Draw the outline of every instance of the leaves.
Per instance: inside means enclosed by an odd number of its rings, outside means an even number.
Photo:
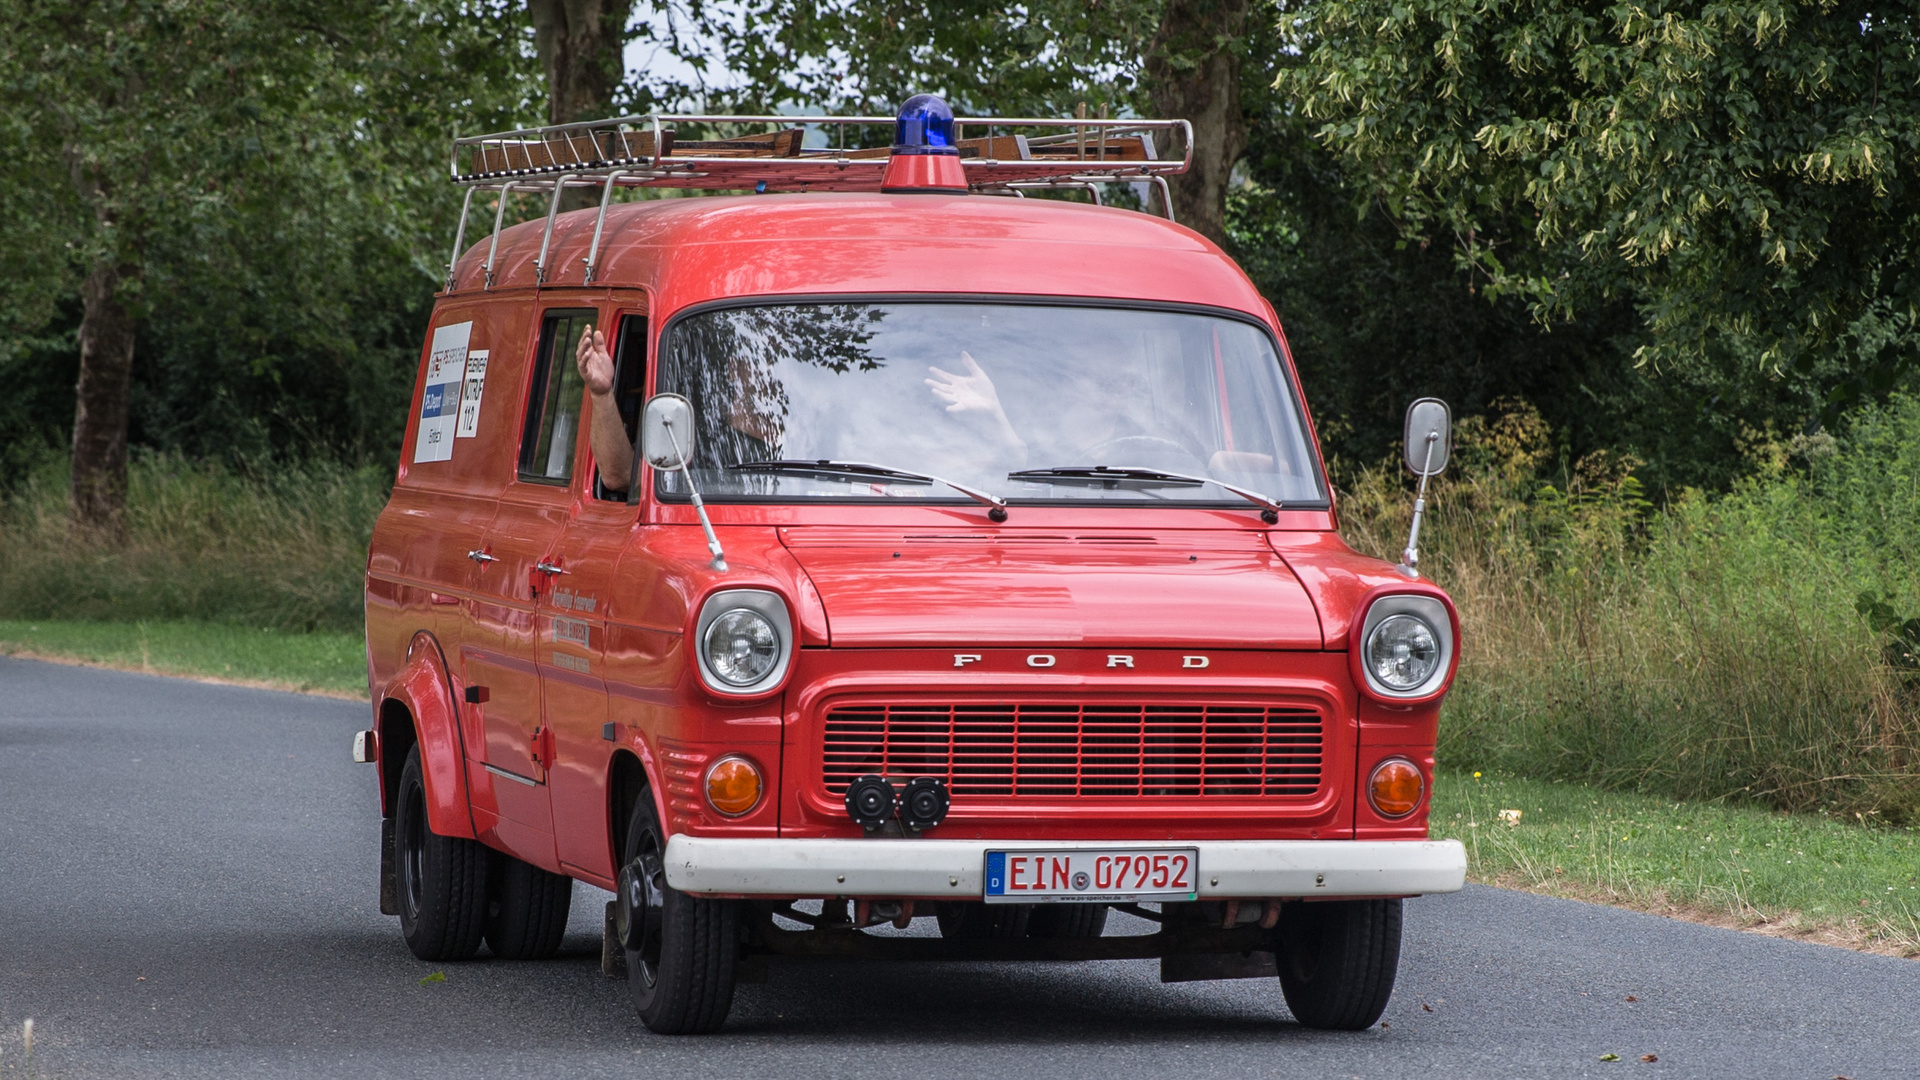
[[[72,352],[78,280],[100,259],[126,267],[139,328],[133,422],[135,441],[236,458],[327,449],[365,457],[396,448],[410,371],[459,203],[442,176],[452,129],[500,128],[528,115],[539,85],[517,8],[455,0],[361,2],[297,0],[268,7],[199,0],[110,0],[89,6],[13,5],[0,15],[0,140],[0,225],[11,238],[0,261],[0,366],[11,352]],[[6,391],[33,376],[0,367]],[[5,441],[29,433],[2,416]]]
[[[1305,62],[1277,79],[1412,237],[1458,239],[1462,264],[1489,276],[1492,293],[1525,296],[1540,318],[1561,320],[1624,297],[1634,301],[1649,331],[1637,360],[1653,367],[1700,367],[1734,355],[1749,380],[1798,369],[1819,375],[1825,413],[1883,390],[1890,375],[1911,369],[1920,341],[1911,324],[1920,299],[1915,263],[1920,191],[1909,179],[1920,164],[1920,20],[1903,11],[1889,16],[1857,3],[1744,0],[1673,7],[1597,6],[1561,0],[1525,5],[1487,5],[1474,0],[1329,0],[1306,9],[1298,28]]]
[[[446,982],[446,977],[443,971],[436,971],[426,976],[419,980],[420,985],[438,984]]]

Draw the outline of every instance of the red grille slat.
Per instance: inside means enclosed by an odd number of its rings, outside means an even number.
[[[1323,774],[1323,722],[1318,711],[1301,706],[1183,703],[1073,705],[1055,703],[851,705],[830,707],[824,722],[823,781],[830,795],[843,795],[849,782],[861,775],[934,776],[947,781],[956,797],[1308,797],[1318,792]]]

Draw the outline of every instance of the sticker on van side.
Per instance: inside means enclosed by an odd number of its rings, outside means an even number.
[[[420,422],[416,440],[415,463],[450,460],[452,453],[452,446],[473,323],[469,321],[440,327],[434,331],[431,343]]]
[[[465,366],[464,387],[459,407],[458,421],[455,433],[455,438],[471,438],[477,435],[477,426],[489,356],[488,350],[473,350],[468,355]]]

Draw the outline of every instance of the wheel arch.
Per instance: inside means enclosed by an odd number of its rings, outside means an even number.
[[[626,847],[627,835],[635,804],[643,797],[651,798],[657,816],[663,824],[667,821],[666,809],[661,798],[661,788],[648,762],[632,749],[624,747],[615,752],[609,766],[608,790],[609,836],[611,851],[610,863],[617,877]]]
[[[394,794],[408,751],[418,745],[427,800],[428,821],[434,832],[447,837],[474,838],[460,720],[453,683],[438,641],[429,633],[421,630],[410,642],[406,663],[386,687],[379,709],[379,736],[383,815],[391,817],[394,812]]]

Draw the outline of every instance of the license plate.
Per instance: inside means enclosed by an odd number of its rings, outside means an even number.
[[[987,851],[985,858],[984,899],[987,903],[1181,901],[1196,899],[1197,848],[1156,848],[1122,849],[1078,849]]]

